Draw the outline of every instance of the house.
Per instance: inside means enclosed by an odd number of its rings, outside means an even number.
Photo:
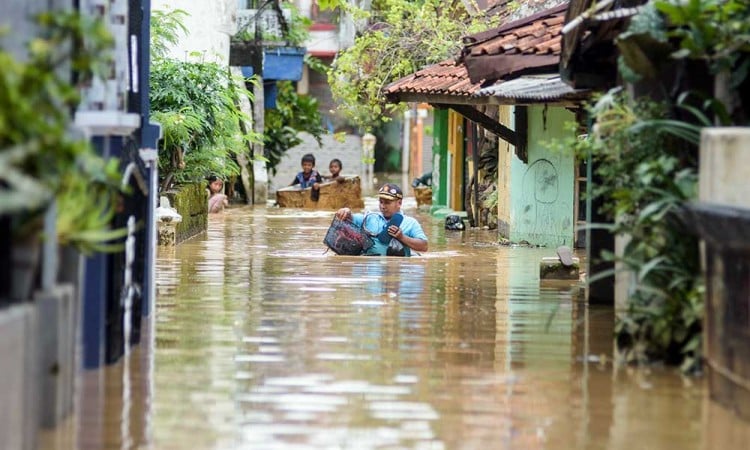
[[[154,313],[156,248],[154,214],[157,197],[156,146],[160,128],[151,122],[148,107],[149,79],[149,1],[140,1],[76,2],[11,0],[3,4],[0,26],[6,29],[2,50],[6,70],[3,91],[16,94],[5,107],[2,121],[24,109],[28,113],[17,117],[19,124],[35,115],[28,128],[14,126],[3,132],[4,154],[13,154],[27,146],[36,150],[6,159],[3,176],[13,171],[15,180],[24,180],[20,189],[3,179],[4,206],[0,207],[0,341],[5,344],[0,350],[0,396],[6,415],[0,426],[0,448],[37,448],[41,429],[63,424],[74,412],[78,374],[82,368],[91,369],[118,361],[140,338],[144,318]],[[74,165],[88,165],[93,155],[116,159],[121,172],[121,191],[111,216],[101,216],[102,207],[85,203],[93,197],[82,196],[77,189],[48,178],[50,172],[27,170],[24,166],[39,165],[74,176],[87,192],[97,190],[95,182],[103,182],[108,177],[73,169]],[[80,236],[79,245],[89,236],[127,225],[127,238],[106,240],[126,244],[123,252],[104,254],[97,248],[86,258],[75,245],[58,238],[66,231],[62,221],[73,221],[67,228]],[[80,52],[72,40],[92,29],[84,25],[96,21],[112,36],[113,47],[106,58]],[[30,57],[29,44],[37,42],[56,48],[42,64]],[[95,78],[75,78],[72,70],[93,64],[101,69]],[[45,188],[37,203],[26,199],[28,188],[43,180]],[[64,206],[63,196],[80,204],[87,215],[81,215],[79,208],[65,219],[60,220],[70,208]],[[28,223],[31,216],[43,221],[43,225],[24,227],[23,237],[13,231],[19,223]],[[55,18],[53,31],[34,18],[40,13]],[[100,30],[88,42],[105,44]],[[23,206],[13,208],[13,195],[23,199]],[[71,109],[72,93],[80,94],[80,101]],[[83,223],[96,216],[104,219],[95,225]],[[59,44],[46,40],[52,35],[62,38]],[[88,139],[93,152],[78,144]],[[76,141],[74,153],[63,149]],[[34,144],[42,134],[46,145]],[[16,168],[6,162],[18,160]]]
[[[643,4],[646,0],[626,0],[619,2],[604,2],[597,4],[592,0],[571,0],[566,13],[560,60],[560,74],[563,81],[575,88],[605,91],[618,84],[617,63],[618,50],[614,40],[626,27],[631,16],[638,11],[637,7]],[[616,251],[616,246],[621,250],[625,243],[619,239],[616,245],[614,236],[605,229],[598,228],[589,230],[589,241],[586,247],[586,258],[589,262],[588,275],[593,276],[615,270],[615,264],[602,256]],[[615,277],[600,277],[588,285],[588,299],[590,303],[612,304],[625,302],[630,281],[625,271],[618,271]],[[603,222],[608,219],[599,211],[604,200],[600,198],[592,198],[589,207],[589,219],[592,223]],[[597,182],[597,178],[593,175],[590,181],[594,186]],[[594,167],[590,167],[590,173],[595,173]]]
[[[319,111],[329,132],[321,137],[321,145],[311,133],[299,132],[301,143],[285,152],[278,164],[270,172],[262,163],[254,164],[254,191],[264,193],[254,196],[256,204],[265,202],[268,192],[272,193],[288,184],[299,170],[299,161],[303,154],[314,153],[318,170],[325,173],[330,159],[337,158],[342,161],[345,174],[360,175],[363,168],[360,136],[354,134],[345,120],[332,112],[336,107],[329,88],[326,74],[312,69],[302,61],[304,57],[314,57],[325,66],[329,66],[339,51],[353,43],[357,25],[351,15],[340,10],[322,10],[315,0],[295,0],[290,2],[251,0],[238,0],[237,27],[240,33],[254,34],[254,22],[261,24],[266,36],[279,33],[280,19],[299,26],[303,18],[311,22],[307,30],[308,36],[304,41],[293,43],[299,47],[285,48],[265,46],[272,43],[263,41],[262,64],[263,89],[255,89],[256,103],[265,103],[265,108],[275,108],[276,80],[294,81],[298,94],[309,95],[318,101]],[[262,63],[257,59],[253,60],[253,55],[261,55],[251,48],[233,49],[230,53],[230,64],[241,67],[244,75],[249,76],[256,71],[253,66]],[[264,128],[262,111],[255,109],[254,120],[256,131],[260,131]],[[343,131],[343,139],[332,134]],[[290,3],[294,5],[295,12],[289,7]]]
[[[342,161],[345,175],[361,175],[366,167],[362,160],[361,139],[359,135],[355,134],[344,118],[335,113],[336,107],[328,82],[327,74],[316,71],[304,64],[301,71],[301,77],[296,82],[297,93],[315,98],[318,102],[320,114],[329,133],[321,136],[321,146],[310,133],[302,132],[298,134],[302,142],[298,145],[287,150],[275,168],[275,173],[269,174],[268,187],[270,194],[288,185],[300,169],[300,158],[307,153],[313,153],[316,157],[316,167],[322,173],[327,173],[330,160],[336,158]],[[304,44],[307,56],[315,58],[327,67],[331,65],[338,52],[353,44],[357,25],[350,14],[338,10],[322,10],[316,0],[293,0],[300,15],[311,21],[308,31],[309,35]],[[343,132],[338,137],[333,134]]]
[[[433,65],[387,85],[383,92],[391,102],[426,102],[436,108],[433,183],[433,208],[446,207],[460,212],[472,206],[467,190],[472,178],[478,181],[482,135],[489,134],[499,137],[496,149],[497,226],[501,236],[514,242],[526,241],[536,246],[584,245],[582,226],[585,222],[585,210],[581,201],[585,186],[585,167],[572,154],[551,149],[550,142],[570,135],[564,124],[581,120],[581,103],[588,95],[587,91],[573,88],[562,82],[558,71],[563,27],[567,4],[562,4],[485,32],[465,37],[463,50],[457,58]]]

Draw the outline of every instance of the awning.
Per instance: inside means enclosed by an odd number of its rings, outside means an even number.
[[[503,104],[536,103],[557,103],[567,101],[576,102],[587,98],[591,92],[586,89],[575,89],[561,80],[559,74],[544,74],[542,75],[529,75],[506,81],[499,81],[492,85],[481,89],[473,95],[477,97],[492,97],[490,103]]]

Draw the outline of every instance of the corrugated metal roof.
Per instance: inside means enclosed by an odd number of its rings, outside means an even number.
[[[546,75],[533,75],[520,77],[509,81],[500,81],[493,85],[481,89],[476,93],[475,97],[495,97],[517,100],[548,101],[565,99],[578,100],[586,97],[590,91],[587,90],[575,89],[570,86],[561,80],[559,74],[550,74]]]

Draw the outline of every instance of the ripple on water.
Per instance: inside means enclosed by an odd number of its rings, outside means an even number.
[[[344,257],[324,252],[322,239],[333,212],[247,207],[230,209],[221,220],[211,220],[208,233],[159,256],[156,336],[165,344],[154,352],[152,439],[155,447],[189,448],[338,449],[633,448],[697,448],[709,432],[701,426],[704,390],[700,381],[686,388],[673,373],[655,372],[647,376],[651,389],[635,377],[612,372],[611,361],[614,311],[581,304],[568,286],[540,286],[538,264],[542,257],[555,255],[553,249],[497,246],[497,232],[474,230],[446,234],[442,221],[414,211],[430,237],[430,251],[413,259]],[[606,355],[591,363],[586,355]]]

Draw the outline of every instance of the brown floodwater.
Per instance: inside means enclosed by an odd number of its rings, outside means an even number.
[[[445,232],[440,220],[416,213],[430,239],[430,252],[412,258],[342,257],[324,251],[322,240],[333,213],[258,207],[235,207],[210,219],[208,232],[171,249],[159,249],[156,311],[140,345],[118,364],[81,375],[76,413],[59,428],[40,434],[41,448],[268,449],[713,449],[748,448],[750,427],[708,400],[704,379],[683,377],[672,368],[614,368],[612,361],[613,309],[587,305],[571,283],[540,284],[538,263],[543,256],[554,256],[554,249],[497,246],[495,231]]]

